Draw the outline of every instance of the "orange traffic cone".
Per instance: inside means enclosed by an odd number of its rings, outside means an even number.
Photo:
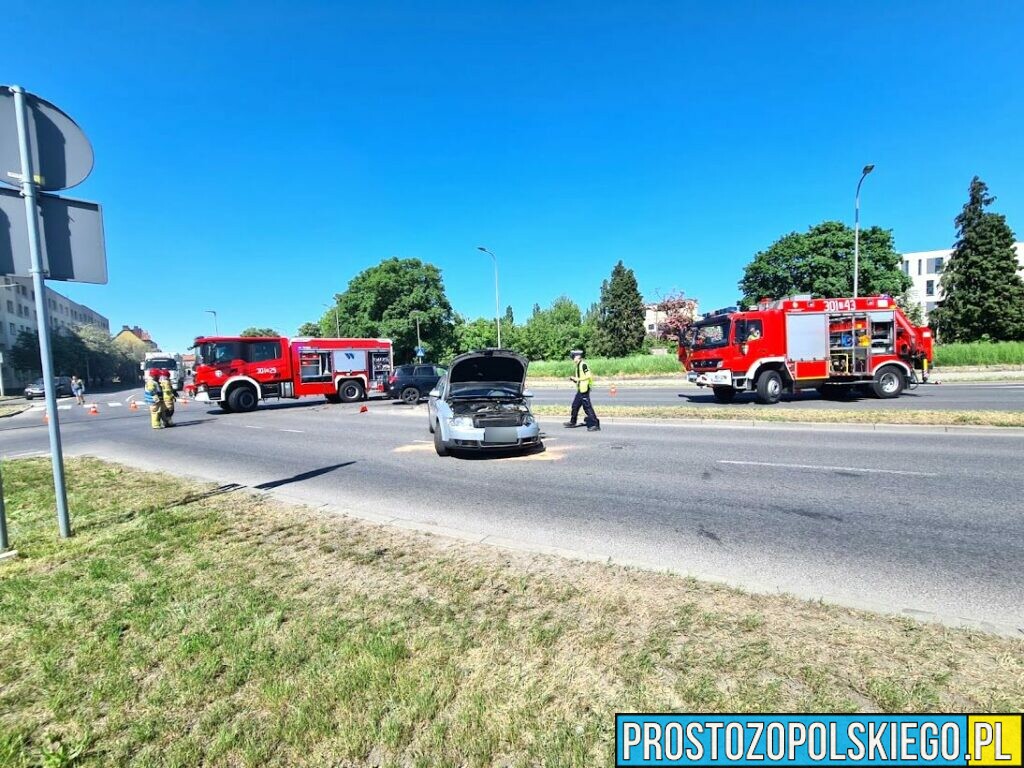
[[[137,403],[134,399],[130,401],[129,409],[133,411],[137,411],[138,407]]]
[[[362,405],[359,410],[359,413],[364,413],[368,412],[369,409],[367,405]]]
[[[93,415],[98,415],[99,413],[98,407],[94,402],[90,407],[88,414],[92,416]]]
[[[612,396],[616,396],[617,394],[617,389],[614,385],[612,386],[611,386],[609,390],[609,394]]]
[[[43,420],[44,424],[48,423],[48,411],[44,409],[43,414]]]

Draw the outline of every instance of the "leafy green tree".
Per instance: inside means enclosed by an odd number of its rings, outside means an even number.
[[[405,360],[413,357],[416,340],[416,328],[412,313],[419,310],[422,340],[437,359],[455,348],[453,309],[446,295],[440,270],[436,266],[413,259],[390,258],[358,274],[350,281],[346,291],[336,296],[338,323],[342,337],[383,337],[393,339],[395,360]],[[320,320],[322,336],[335,335],[335,310],[331,307]]]
[[[276,337],[281,335],[275,330],[268,327],[248,327],[239,334],[243,337]]]
[[[88,324],[75,327],[74,333],[82,343],[82,352],[84,356],[84,366],[77,372],[86,379],[87,383],[106,382],[112,380],[114,376],[120,375],[122,365],[127,361],[120,349],[115,345],[113,339],[107,331],[97,326]]]
[[[782,237],[767,249],[758,253],[747,266],[739,285],[743,295],[742,302],[744,306],[755,304],[761,298],[778,298],[800,294],[810,294],[816,297],[843,297],[851,295],[853,282],[854,230],[839,221],[826,221],[812,227],[805,233],[791,233]],[[875,226],[861,230],[859,262],[859,288],[861,295],[887,294],[895,298],[905,297],[912,284],[910,278],[902,272],[902,258],[895,250],[891,231]]]
[[[515,349],[531,359],[555,359],[564,358],[571,349],[578,347],[587,348],[592,340],[593,327],[584,324],[579,306],[569,298],[564,296],[555,300],[547,310],[538,310],[525,325],[516,329],[516,344]]]
[[[612,270],[611,277],[602,284],[594,343],[594,353],[603,356],[624,356],[641,350],[646,332],[644,324],[644,305],[634,273],[620,260]]]
[[[503,332],[506,325],[510,328],[513,328],[515,326],[515,322],[513,309],[511,305],[507,305],[504,316],[502,319]]]
[[[305,322],[298,328],[297,335],[303,337],[309,337],[318,338],[322,336],[322,330],[320,324],[315,322]]]
[[[967,342],[981,340],[1024,340],[1024,282],[1019,275],[1014,243],[1015,238],[1003,215],[984,210],[997,199],[988,194],[988,186],[975,175],[970,185],[968,201],[956,219],[958,238],[940,280],[944,295],[940,304],[930,315],[930,320],[942,342]]]
[[[464,321],[457,324],[455,329],[456,343],[456,350],[460,353],[497,346],[497,332],[495,320],[487,318],[478,318],[469,322]],[[503,346],[510,347],[505,337],[506,329],[503,324],[502,332],[503,336]]]
[[[39,374],[41,367],[38,334],[33,330],[21,330],[10,352],[10,363],[16,370],[33,374]]]

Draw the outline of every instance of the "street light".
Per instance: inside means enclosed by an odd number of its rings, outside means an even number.
[[[859,282],[859,198],[861,186],[867,175],[872,172],[874,168],[874,164],[869,164],[863,167],[863,171],[857,186],[855,198],[855,249],[854,260],[853,283],[853,297],[858,298]]]
[[[497,329],[497,347],[501,348],[500,304],[499,298],[498,279],[498,269],[496,256],[486,248],[478,245],[477,249],[491,256],[494,266],[495,288],[496,316],[495,314]]]
[[[420,353],[422,346],[420,328],[421,317],[423,313],[418,310],[416,310],[411,313],[411,317],[414,319],[416,326],[417,344],[416,349],[417,355],[417,362],[422,363],[422,356]]]
[[[213,315],[215,324],[215,335],[219,336],[219,327],[217,317],[217,312],[214,310],[205,310],[205,312]]]
[[[333,308],[334,313],[336,322],[336,338],[340,338],[340,321],[336,302],[333,306],[326,303],[322,305],[326,308],[331,309]]]

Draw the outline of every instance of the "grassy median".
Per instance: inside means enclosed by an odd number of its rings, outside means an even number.
[[[610,765],[615,710],[746,711],[920,710],[1019,711],[1024,708],[1024,642],[774,596],[757,596],[670,575],[512,552],[383,527],[279,503],[228,488],[214,489],[83,458],[67,464],[76,537],[57,541],[48,463],[37,459],[4,463],[12,542],[21,555],[0,565],[0,766],[259,766],[324,765],[429,766]]]
[[[647,419],[687,419],[694,420],[832,423],[961,426],[1024,427],[1024,411],[940,411],[910,410],[777,408],[772,406],[753,405],[717,406],[628,406],[606,405],[605,401],[598,405],[599,416]],[[551,405],[533,405],[533,412],[540,416],[564,416],[568,414],[568,401],[565,406]]]
[[[0,418],[13,416],[28,410],[31,406],[27,404],[7,404],[0,402]]]

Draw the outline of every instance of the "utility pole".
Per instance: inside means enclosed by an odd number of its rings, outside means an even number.
[[[491,256],[493,262],[494,268],[495,296],[496,312],[495,316],[497,328],[497,347],[501,349],[501,333],[500,308],[498,274],[498,269],[496,256],[486,248],[478,245],[477,249]]]
[[[212,314],[214,319],[215,325],[215,336],[219,336],[219,327],[218,320],[217,311],[213,310],[205,310],[206,313]]]
[[[323,306],[329,309],[333,309],[334,314],[336,323],[336,338],[340,338],[340,319],[339,317],[337,304],[336,302],[333,306],[325,303]]]

